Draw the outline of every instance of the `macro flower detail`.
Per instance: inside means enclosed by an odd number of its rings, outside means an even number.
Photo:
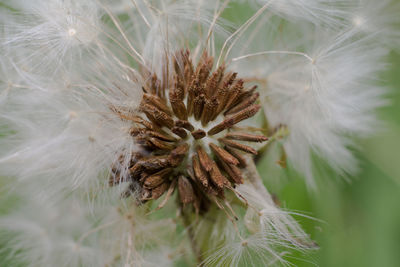
[[[243,177],[240,169],[246,166],[241,152],[257,155],[257,150],[241,142],[261,142],[269,140],[264,135],[248,133],[249,127],[237,125],[255,115],[261,107],[256,102],[260,94],[256,90],[256,86],[246,89],[243,80],[237,77],[237,73],[226,72],[224,64],[213,71],[213,58],[205,51],[195,67],[192,62],[189,50],[181,50],[174,58],[172,70],[167,63],[164,69],[170,78],[158,79],[157,75],[145,73],[144,80],[148,82],[143,85],[144,96],[139,109],[145,116],[127,112],[117,107],[111,109],[123,120],[132,121],[133,125],[130,132],[136,143],[140,146],[130,159],[129,174],[130,189],[133,193],[139,188],[139,201],[143,202],[152,199],[157,199],[167,191],[167,199],[177,187],[181,205],[192,204],[197,213],[206,211],[208,201],[218,202],[217,198],[224,198],[224,188],[234,190],[235,184],[243,184]],[[121,182],[120,171],[116,165],[110,178],[110,185]]]
[[[388,52],[398,44],[397,17],[398,6],[386,0],[377,5],[373,0],[261,0],[253,1],[219,0],[4,0],[0,5],[0,266],[92,266],[174,266],[178,264],[218,267],[290,265],[293,258],[301,257],[317,247],[315,231],[305,233],[300,224],[313,217],[290,211],[298,196],[283,191],[284,186],[292,182],[291,175],[304,178],[303,187],[318,190],[321,181],[317,171],[319,165],[338,176],[352,175],[358,170],[353,150],[359,138],[369,136],[379,124],[375,110],[386,105],[385,90],[379,82]]]

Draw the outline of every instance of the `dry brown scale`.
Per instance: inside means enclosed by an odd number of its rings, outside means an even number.
[[[224,192],[226,188],[232,189],[237,184],[243,183],[243,177],[240,169],[245,167],[245,161],[241,154],[245,153],[258,154],[255,149],[240,142],[262,142],[268,140],[266,136],[240,132],[232,127],[236,124],[253,116],[259,111],[261,105],[255,104],[260,95],[255,91],[256,87],[245,89],[243,80],[237,78],[237,73],[225,72],[225,66],[221,66],[213,72],[213,58],[204,53],[196,67],[192,63],[188,50],[178,52],[173,63],[173,70],[166,70],[162,81],[154,74],[147,74],[147,84],[143,86],[144,94],[140,107],[140,113],[145,115],[147,119],[139,115],[134,115],[114,107],[113,110],[124,120],[129,120],[133,122],[130,134],[142,148],[131,158],[130,175],[131,189],[139,190],[139,201],[144,202],[153,199],[157,199],[165,193],[167,195],[163,205],[177,187],[180,203],[185,206],[191,203],[197,212],[206,211],[210,201],[217,201],[224,198]],[[119,172],[114,170],[110,180],[111,185],[120,182]],[[168,80],[164,77],[173,77]]]

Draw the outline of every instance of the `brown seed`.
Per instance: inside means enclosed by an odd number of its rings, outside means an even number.
[[[178,146],[178,147],[171,151],[168,157],[169,163],[174,167],[176,167],[181,163],[189,149],[189,145],[186,143],[184,144]]]
[[[158,210],[165,206],[167,202],[171,196],[175,189],[177,183],[177,179],[173,179],[169,187],[166,195],[163,201],[157,206],[156,210]]]
[[[207,81],[206,84],[206,94],[208,97],[213,96],[224,75],[225,66],[223,65],[221,65],[210,77]]]
[[[224,108],[225,104],[227,100],[228,93],[228,89],[225,89],[220,87],[217,92],[217,96],[218,105],[211,118],[210,121],[215,120],[215,119],[221,112]]]
[[[148,129],[150,130],[154,130],[158,128],[159,127],[155,127],[155,125],[146,120],[142,119],[142,118],[137,116],[133,116],[132,118],[131,116],[131,120],[138,124],[140,124],[144,126]],[[134,127],[132,128],[136,128],[138,127]]]
[[[112,111],[118,115],[121,119],[128,120],[136,122],[136,120],[141,117],[139,117],[133,114],[130,110],[126,110],[120,107],[118,107],[110,105],[109,107],[111,111]]]
[[[172,128],[174,124],[174,122],[172,118],[166,113],[160,110],[153,106],[145,104],[146,105],[142,105],[141,108],[148,118],[150,120],[154,123],[158,125],[165,126],[169,128]]]
[[[241,92],[242,92],[243,88],[244,81],[241,79],[239,79],[232,87],[227,96],[227,100],[224,106],[224,108],[228,109],[231,108],[232,104],[237,102],[235,101],[237,101],[239,97]]]
[[[248,90],[241,90],[237,99],[235,100],[237,101],[232,102],[232,105],[226,108],[229,109],[233,108],[233,106],[237,105],[246,99],[250,98],[254,94],[257,87],[257,85],[254,86]]]
[[[183,80],[183,77],[176,75],[175,74],[174,81],[174,87],[169,89],[170,91],[169,93],[170,97],[172,96],[178,100],[183,100],[185,95],[185,88]]]
[[[162,133],[146,129],[138,128],[131,128],[130,130],[130,134],[133,136],[137,136],[139,135],[153,137],[157,138],[161,140],[169,142],[173,142],[177,141],[177,139],[169,135],[170,134]]]
[[[157,199],[163,195],[167,190],[169,187],[169,183],[165,182],[163,183],[157,187],[152,190],[151,199]]]
[[[179,119],[183,120],[187,120],[188,117],[186,107],[183,101],[174,99],[170,99],[170,102],[174,113]]]
[[[152,174],[154,173],[150,172],[146,172],[146,170],[144,170],[140,173],[140,177],[139,182],[143,183],[147,177],[148,177]]]
[[[170,150],[174,149],[174,145],[169,143],[164,142],[156,138],[149,138],[148,140],[156,149],[165,150],[169,151]]]
[[[160,133],[160,132],[153,131],[149,131],[149,130],[145,132],[146,134],[147,135],[157,138],[164,141],[171,142],[176,142],[177,140],[177,139],[164,132]]]
[[[187,106],[187,112],[188,116],[192,115],[193,114],[194,106],[194,101],[197,95],[198,96],[200,93],[200,83],[197,77],[192,77],[192,80],[190,84],[188,89]]]
[[[189,131],[193,131],[194,129],[193,125],[189,122],[185,120],[179,120],[175,121],[175,123],[176,128],[177,127],[181,127],[187,129]]]
[[[147,170],[155,170],[159,169],[164,168],[170,165],[169,157],[167,156],[150,156],[149,158],[141,159],[135,166],[137,165]]]
[[[156,74],[153,74],[149,80],[149,83],[150,91],[153,95],[157,95],[160,90],[160,80],[158,79]]]
[[[167,175],[172,172],[172,168],[166,168],[154,174],[147,176],[144,180],[144,186],[149,189],[155,188],[165,181],[164,178]]]
[[[225,76],[225,79],[223,87],[228,88],[230,88],[234,82],[236,78],[238,73],[234,72],[235,73],[231,73]]]
[[[237,73],[231,73],[225,76],[225,80],[223,81],[223,85],[218,88],[217,93],[217,97],[219,104],[217,110],[212,119],[216,119],[215,118],[224,108],[228,100],[232,90],[231,87],[233,83],[237,76]]]
[[[207,51],[204,51],[197,68],[196,71],[197,74],[201,83],[204,83],[207,79],[212,68],[213,64],[213,58],[208,56],[206,52]]]
[[[182,60],[184,64],[184,73],[185,81],[187,82],[192,75],[193,75],[194,71],[193,65],[191,60],[190,57],[190,51],[187,49],[186,51],[182,51]]]
[[[231,178],[236,184],[243,184],[243,177],[241,172],[239,168],[236,166],[232,164],[229,164],[225,162],[221,161],[221,165],[224,170]]]
[[[190,65],[185,65],[185,75],[184,73],[185,81],[185,94],[187,94],[189,85],[190,85],[191,78],[193,77],[193,67],[190,63]]]
[[[219,141],[223,143],[227,146],[238,149],[242,151],[256,155],[258,154],[256,150],[248,146],[242,144],[235,141],[230,140],[222,138],[223,139],[218,139]]]
[[[206,194],[216,196],[220,195],[220,190],[221,192],[220,188],[216,187],[213,183],[208,183],[210,184],[206,187],[205,188],[202,184],[198,183],[199,186]]]
[[[175,134],[182,138],[183,139],[187,137],[187,133],[185,129],[180,127],[176,127],[176,126],[172,128],[171,131]]]
[[[202,125],[204,126],[213,118],[215,113],[216,113],[219,103],[216,97],[213,97],[211,100],[207,99],[205,101],[204,107],[202,112],[201,119]]]
[[[232,85],[233,85],[235,80],[237,76],[237,74],[235,71],[234,73],[230,73],[226,75],[223,83],[222,87],[219,88],[223,90],[224,91],[229,92],[231,89]]]
[[[140,136],[140,135],[135,138],[136,143],[141,145],[146,146],[150,148],[154,147],[153,146],[153,144],[144,136]]]
[[[226,177],[222,175],[218,167],[215,162],[212,162],[212,167],[210,173],[210,177],[212,181],[217,187],[221,189],[226,186],[229,186],[230,184]]]
[[[182,51],[179,51],[175,56],[173,59],[173,63],[175,74],[176,72],[177,77],[174,78],[180,78],[180,79],[184,76],[182,75],[183,71],[182,71],[183,69],[181,64],[182,62]]]
[[[137,162],[139,160],[144,158],[144,155],[139,152],[132,152],[132,155],[131,162]]]
[[[199,180],[204,187],[207,187],[208,185],[207,173],[201,166],[199,161],[198,156],[194,155],[192,158],[192,165],[195,178]]]
[[[132,167],[129,169],[129,172],[131,176],[134,180],[138,180],[140,177],[140,176],[144,169],[143,165],[139,163],[136,164]]]
[[[196,120],[199,120],[201,117],[205,100],[205,95],[203,94],[201,94],[195,98],[194,101],[193,114]]]
[[[204,186],[194,175],[193,173],[189,173],[189,176],[191,179],[195,184],[201,191],[197,191],[195,192],[200,194],[203,192],[206,194],[215,196],[219,195],[220,188],[219,190],[212,182],[211,184],[208,180],[208,186]],[[208,200],[204,197],[203,196],[203,201],[207,201]],[[202,171],[204,172],[208,175],[204,170]]]
[[[178,178],[178,188],[180,199],[183,205],[189,204],[190,203],[194,201],[194,191],[192,186],[190,182],[187,178],[182,175],[181,174]]]
[[[183,102],[184,92],[182,87],[181,89],[173,91],[174,90],[170,89],[171,90],[169,94],[169,100],[174,113],[179,119],[183,120],[187,120],[187,112],[186,107]]]
[[[198,146],[197,149],[197,154],[199,158],[200,163],[204,170],[208,172],[210,172],[212,168],[212,163],[213,163],[211,159],[210,159],[208,155],[201,146]]]
[[[191,133],[194,139],[195,138],[197,140],[202,138],[206,136],[206,134],[202,129],[198,129],[198,130],[191,132]]]
[[[144,93],[143,95],[143,99],[142,103],[152,105],[162,111],[168,114],[168,115],[172,115],[172,113],[171,111],[161,98],[157,96],[152,94]]]
[[[214,185],[213,183],[210,183],[208,187],[201,186],[201,187],[206,194],[213,196],[221,196],[221,191],[224,191]]]
[[[225,162],[229,164],[233,164],[235,165],[239,164],[239,161],[233,156],[228,152],[222,148],[212,143],[209,144],[211,145],[209,145],[212,150],[217,156],[220,160]]]
[[[226,135],[225,138],[230,139],[244,141],[257,142],[261,142],[269,140],[267,139],[269,138],[262,135],[256,135],[244,133],[236,132],[231,132]]]
[[[226,111],[224,114],[225,115],[230,115],[238,112],[251,105],[255,103],[259,97],[259,93],[256,93],[247,98],[242,99],[242,101]]]
[[[184,50],[186,51],[182,51],[178,57],[177,55],[177,59],[179,60],[180,65],[179,72],[176,72],[180,74],[179,75],[184,81],[186,89],[187,89],[188,83],[190,82],[190,78],[193,76],[194,72],[193,66],[192,62],[190,58],[190,54],[189,50]]]
[[[241,154],[241,153],[233,148],[225,146],[224,149],[226,150],[237,159],[238,159],[239,162],[238,167],[243,168],[245,168],[247,164],[245,159]]]
[[[231,127],[239,122],[249,118],[255,115],[261,107],[260,105],[253,105],[249,107],[227,118],[222,122],[214,127],[210,130],[208,132],[209,135],[213,135],[218,133],[226,129]]]
[[[188,151],[189,147],[190,146],[186,143],[179,145],[177,148],[172,151],[171,150],[170,156],[180,156],[185,155]]]

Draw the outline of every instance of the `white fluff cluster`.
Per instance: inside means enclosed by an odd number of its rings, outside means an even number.
[[[254,165],[249,164],[251,159],[248,158],[249,166],[245,173],[248,180],[242,185],[238,186],[238,192],[242,198],[246,200],[248,207],[245,212],[244,220],[240,220],[233,224],[229,222],[224,214],[217,214],[211,213],[203,218],[196,228],[197,238],[200,244],[207,246],[213,245],[218,248],[207,255],[203,262],[205,266],[268,266],[277,264],[284,265],[291,265],[284,257],[290,254],[290,249],[305,250],[317,247],[303,231],[296,221],[292,218],[290,212],[284,211],[277,207],[268,191],[264,187]],[[276,248],[283,248],[288,249],[283,251]],[[237,206],[232,206],[236,210]]]
[[[231,56],[237,70],[244,70],[255,81],[264,85],[261,95],[267,120],[272,128],[282,124],[287,125],[290,133],[283,145],[287,156],[292,165],[306,177],[309,185],[315,187],[312,162],[312,156],[316,155],[323,159],[336,171],[341,175],[353,174],[358,169],[356,160],[351,151],[356,145],[353,138],[367,135],[380,127],[374,113],[375,109],[387,104],[383,97],[386,91],[379,79],[379,73],[386,68],[386,56],[391,49],[397,49],[400,38],[398,27],[399,23],[395,13],[400,11],[400,5],[387,1],[337,1],[324,0],[320,1],[261,1],[264,6],[268,5],[272,12],[278,14],[280,18],[272,16],[267,19],[270,27],[262,27],[263,23],[256,24],[246,40],[244,36],[237,46],[238,56]],[[286,18],[293,19],[293,23],[287,23]]]
[[[313,44],[314,48],[309,54],[311,58],[286,55],[272,57],[268,63],[271,69],[267,75],[268,90],[263,92],[266,115],[272,125],[283,123],[287,125],[291,133],[284,144],[287,154],[297,169],[303,172],[313,186],[311,155],[312,151],[328,162],[331,167],[341,174],[356,172],[357,165],[350,150],[353,144],[350,138],[355,135],[362,136],[369,133],[377,126],[374,114],[369,111],[385,104],[381,97],[385,91],[374,85],[377,72],[386,67],[380,61],[387,51],[383,47],[373,45],[365,38],[350,40],[352,33],[346,32],[336,35],[325,35],[315,34]],[[283,60],[287,63],[280,64]]]
[[[242,1],[174,0],[86,0],[14,0],[0,2],[0,174],[8,191],[4,199],[18,199],[16,206],[0,214],[0,254],[6,254],[13,260],[32,266],[166,266],[184,254],[187,240],[177,244],[166,243],[167,235],[174,232],[175,222],[171,220],[147,220],[146,211],[121,197],[125,184],[107,190],[107,181],[111,168],[123,154],[127,160],[137,147],[129,133],[130,124],[110,111],[111,105],[135,112],[141,100],[143,79],[138,70],[151,71],[163,77],[162,62],[170,62],[175,52],[184,48],[191,48],[194,62],[206,48],[219,65],[223,63],[246,79],[259,85],[263,109],[271,130],[282,124],[287,126],[289,134],[283,143],[289,163],[305,176],[313,187],[312,155],[316,154],[341,174],[353,173],[358,167],[349,148],[354,147],[353,138],[371,133],[377,124],[373,111],[386,103],[381,96],[386,92],[378,84],[378,73],[385,68],[384,58],[390,49],[399,47],[398,15],[400,7],[389,0],[256,0],[250,4]],[[213,233],[208,240],[197,240],[214,253],[206,253],[205,263],[211,266],[250,266],[258,264],[285,263],[284,254],[274,251],[278,247],[303,249],[308,239],[290,215],[275,206],[266,190],[261,190],[262,183],[244,184],[238,191],[249,204],[244,222],[237,230],[224,214],[215,218],[218,223],[202,221],[195,230]],[[224,13],[234,2],[255,14],[234,28],[227,18],[223,19]],[[123,162],[122,176],[126,176],[129,162]],[[218,237],[214,243],[219,249],[212,248],[214,235]],[[247,179],[260,179],[249,173]]]
[[[145,248],[147,253],[158,254],[169,247],[160,239],[173,240],[174,224],[171,219],[146,220],[142,210],[136,208],[132,201],[120,201],[121,190],[115,189],[105,189],[97,192],[98,196],[94,196],[92,201],[88,202],[86,194],[80,194],[74,191],[74,196],[61,196],[55,197],[47,194],[42,190],[35,190],[35,185],[27,184],[13,188],[11,193],[2,190],[0,210],[8,210],[6,215],[0,216],[0,255],[2,255],[2,265],[9,261],[11,265],[36,266],[153,266],[155,259],[147,259],[142,252]],[[158,261],[167,265],[174,260],[166,255],[158,257]],[[145,247],[151,245],[151,250]]]

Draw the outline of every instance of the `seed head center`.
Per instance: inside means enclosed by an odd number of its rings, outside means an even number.
[[[232,189],[234,185],[243,183],[241,168],[246,167],[242,153],[258,154],[249,142],[262,142],[268,139],[261,134],[248,133],[247,129],[238,127],[237,124],[254,116],[261,107],[256,103],[259,97],[255,87],[245,88],[243,79],[237,79],[237,74],[226,70],[224,64],[213,71],[213,58],[204,53],[197,64],[193,64],[189,51],[180,51],[173,58],[173,69],[164,72],[170,75],[161,79],[155,74],[145,74],[144,80],[148,81],[143,86],[144,94],[140,107],[140,113],[146,116],[128,114],[123,110],[113,106],[113,111],[123,119],[132,121],[133,125],[130,131],[139,148],[130,160],[129,179],[133,188],[140,191],[139,201],[143,202],[158,198],[166,192],[168,198],[177,187],[181,205],[185,206],[191,204],[197,212],[205,211],[210,200],[217,198],[224,198],[224,189]],[[119,169],[113,167],[112,184],[121,180]]]

